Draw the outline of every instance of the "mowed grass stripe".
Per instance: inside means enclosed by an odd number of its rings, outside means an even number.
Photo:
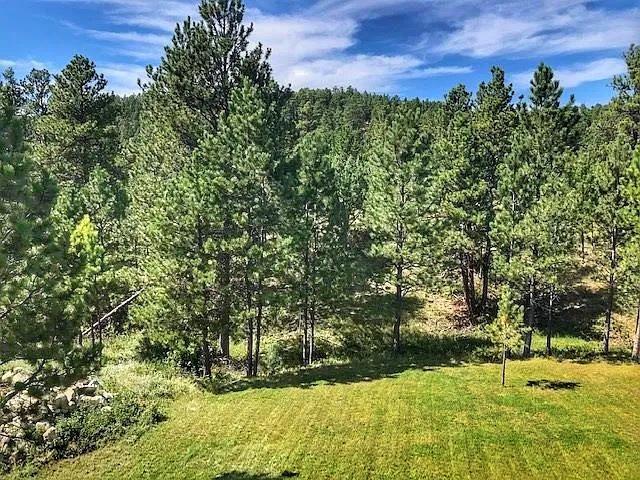
[[[133,444],[124,441],[80,458],[54,465],[43,471],[40,478],[153,479],[210,479],[235,472],[238,479],[277,478],[285,470],[299,473],[302,479],[455,479],[540,477],[558,479],[640,478],[640,467],[634,460],[640,441],[636,433],[640,428],[640,368],[632,365],[580,364],[539,359],[509,364],[507,389],[500,388],[498,365],[455,366],[424,370],[419,367],[381,379],[326,382],[321,379],[302,388],[292,385],[280,388],[258,388],[219,395],[201,393],[172,402],[168,420]],[[579,383],[575,388],[544,389],[526,386],[529,380]]]

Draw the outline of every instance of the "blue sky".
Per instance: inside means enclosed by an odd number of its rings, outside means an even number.
[[[633,42],[640,43],[640,3],[636,0],[501,0],[491,1],[469,0],[247,0],[247,20],[255,23],[254,39],[273,49],[272,63],[277,80],[294,88],[307,87],[355,86],[359,89],[411,97],[439,99],[454,85],[464,83],[474,92],[481,81],[487,79],[491,65],[502,65],[518,93],[525,93],[533,70],[541,60],[553,66],[567,93],[575,94],[579,103],[591,104],[608,101],[611,96],[611,76],[624,72],[623,51]],[[0,68],[11,66],[21,75],[33,67],[46,67],[55,72],[64,66],[73,54],[80,53],[91,57],[110,82],[110,88],[119,93],[136,92],[137,78],[145,78],[144,67],[148,64],[157,64],[177,22],[197,12],[197,0],[0,0]]]

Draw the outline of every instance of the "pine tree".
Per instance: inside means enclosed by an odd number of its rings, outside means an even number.
[[[523,311],[522,307],[518,306],[512,292],[508,287],[503,287],[500,297],[497,316],[493,323],[487,326],[487,332],[494,345],[499,348],[502,360],[501,379],[501,383],[503,387],[506,385],[506,372],[507,360],[509,353],[518,348],[522,341],[523,331]]]
[[[382,259],[386,266],[381,283],[393,285],[395,296],[395,318],[393,330],[393,348],[397,353],[401,348],[401,328],[406,294],[416,285],[421,273],[429,272],[428,265],[435,263],[428,252],[430,225],[429,207],[431,203],[426,194],[431,173],[428,169],[426,154],[427,146],[420,128],[421,110],[419,106],[407,103],[397,107],[391,118],[377,118],[371,129],[368,147],[370,169],[365,211],[373,239],[372,255]]]
[[[65,365],[68,353],[72,350],[76,327],[64,310],[66,306],[60,252],[54,240],[50,211],[56,194],[55,185],[46,173],[35,170],[23,140],[23,120],[16,116],[16,105],[5,85],[0,88],[0,365],[19,359],[32,365],[32,373],[26,381],[18,384],[14,390],[5,391],[0,399],[0,407],[22,390],[28,389],[33,393],[39,393],[56,381],[57,367]]]
[[[269,55],[260,45],[250,50],[249,39],[254,28],[243,24],[245,8],[241,0],[202,0],[199,7],[200,19],[195,21],[190,18],[176,28],[171,44],[165,50],[165,55],[157,69],[149,71],[150,84],[146,86],[145,103],[140,132],[132,149],[137,164],[134,168],[139,178],[134,178],[133,183],[145,182],[144,192],[136,191],[134,200],[145,198],[151,203],[140,203],[132,209],[143,215],[161,206],[154,205],[156,195],[147,193],[149,188],[162,191],[169,178],[207,138],[216,134],[221,121],[228,113],[233,92],[247,80],[258,88],[267,103],[280,103],[287,95],[272,82],[270,66],[266,60]],[[219,281],[225,284],[220,302],[222,319],[218,325],[220,354],[229,358],[232,306],[230,297],[232,277],[232,260],[228,251],[221,249],[216,263],[220,266]],[[150,175],[144,170],[150,162],[159,167]],[[146,234],[140,231],[137,241],[143,242]],[[225,224],[230,225],[234,220],[228,217]]]
[[[61,187],[73,186],[78,187],[88,182],[90,174],[96,166],[101,166],[111,174],[115,174],[113,158],[118,149],[115,129],[113,125],[115,111],[113,107],[114,97],[104,91],[107,83],[104,77],[96,73],[95,64],[84,56],[75,56],[55,79],[48,104],[48,112],[34,125],[38,139],[35,152],[40,163],[54,174]]]
[[[625,185],[633,182],[627,176],[633,173],[632,164],[633,153],[638,144],[640,127],[640,48],[632,46],[625,56],[628,66],[628,73],[615,79],[617,94],[611,104],[597,119],[591,127],[588,134],[589,142],[583,152],[582,164],[589,166],[586,175],[592,187],[592,194],[589,198],[593,209],[592,217],[597,236],[598,258],[605,274],[607,284],[606,311],[604,330],[603,347],[605,354],[609,354],[613,314],[618,302],[618,296],[621,284],[620,271],[624,260],[625,246],[633,229],[633,219],[628,216],[630,200],[624,193]]]
[[[629,237],[623,248],[622,259],[623,292],[636,309],[636,321],[632,353],[632,359],[640,362],[640,148],[636,148],[635,155],[626,175],[627,179],[623,188],[623,195],[627,203],[625,210],[625,219],[630,228]]]
[[[499,168],[499,210],[494,223],[494,238],[500,257],[496,260],[501,277],[525,299],[526,324],[528,328],[524,344],[524,355],[529,355],[531,350],[532,330],[536,323],[535,319],[542,292],[548,289],[550,318],[553,312],[553,303],[557,295],[557,288],[569,265],[565,260],[573,245],[573,223],[575,219],[569,177],[570,170],[568,160],[574,148],[575,109],[572,100],[562,108],[560,104],[562,90],[549,67],[542,63],[535,73],[531,85],[531,107],[519,105],[520,123],[513,136],[511,151]],[[546,329],[550,332],[550,319]],[[550,351],[550,334],[547,347]]]

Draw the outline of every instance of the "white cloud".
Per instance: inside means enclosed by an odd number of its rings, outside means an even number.
[[[106,63],[98,66],[97,71],[105,76],[108,81],[107,90],[112,91],[117,94],[122,95],[128,95],[137,93],[141,93],[140,89],[137,83],[139,78],[144,82],[147,77],[145,68],[137,65],[114,63]]]
[[[605,58],[597,60],[580,64],[576,64],[568,67],[560,68],[554,70],[555,77],[559,81],[561,86],[567,88],[572,88],[586,83],[611,79],[616,75],[625,74],[627,66],[622,58]],[[533,71],[518,73],[512,77],[515,85],[521,89],[527,89],[533,76]]]
[[[347,15],[349,9],[336,10],[330,2],[322,2],[312,9],[292,14],[271,15],[254,8],[247,8],[246,21],[254,24],[253,43],[259,42],[272,50],[271,62],[276,79],[295,88],[312,87],[352,86],[368,90],[391,90],[396,83],[405,78],[425,78],[440,75],[464,74],[471,71],[470,67],[432,67],[415,55],[369,55],[353,53],[349,50],[357,44],[356,35],[361,27],[360,12],[367,2],[372,9],[391,6],[398,0],[367,0],[350,6],[351,15]],[[103,3],[108,19],[115,25],[128,26],[129,30],[100,30],[68,24],[76,32],[112,45],[113,52],[132,59],[132,65],[119,64],[117,69],[104,69],[105,76],[112,81],[114,76],[121,92],[136,91],[134,78],[129,82],[125,82],[126,73],[139,74],[142,69],[136,62],[145,61],[157,63],[163,52],[162,47],[169,43],[176,24],[187,16],[196,14],[196,1],[164,0],[51,0],[55,1]],[[424,0],[413,0],[417,5]],[[374,5],[381,2],[386,5]]]
[[[442,54],[458,54],[478,58],[511,55],[526,57],[534,57],[581,52],[593,52],[609,50],[622,50],[640,39],[640,12],[638,8],[617,11],[589,8],[590,2],[586,0],[565,0],[554,2],[514,2],[510,5],[504,5],[500,8],[481,11],[478,15],[467,17],[457,24],[453,32],[446,35],[439,43],[432,47],[433,51]]]
[[[47,67],[45,63],[33,60],[17,59],[19,60],[0,59],[0,69],[3,70],[9,68],[14,69],[18,75],[23,75],[27,73],[33,69],[43,69]]]

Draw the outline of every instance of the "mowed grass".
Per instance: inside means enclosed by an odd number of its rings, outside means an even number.
[[[42,479],[207,479],[248,480],[281,478],[284,473],[303,479],[472,479],[484,478],[640,479],[640,434],[640,367],[628,364],[616,365],[602,362],[586,364],[536,359],[509,364],[507,389],[499,386],[499,366],[490,364],[442,366],[397,361],[330,366],[236,386],[235,391],[217,395],[198,392],[174,400],[168,407],[169,419],[134,443],[125,440],[74,460],[54,464],[39,473]],[[526,386],[532,381],[541,386]]]

